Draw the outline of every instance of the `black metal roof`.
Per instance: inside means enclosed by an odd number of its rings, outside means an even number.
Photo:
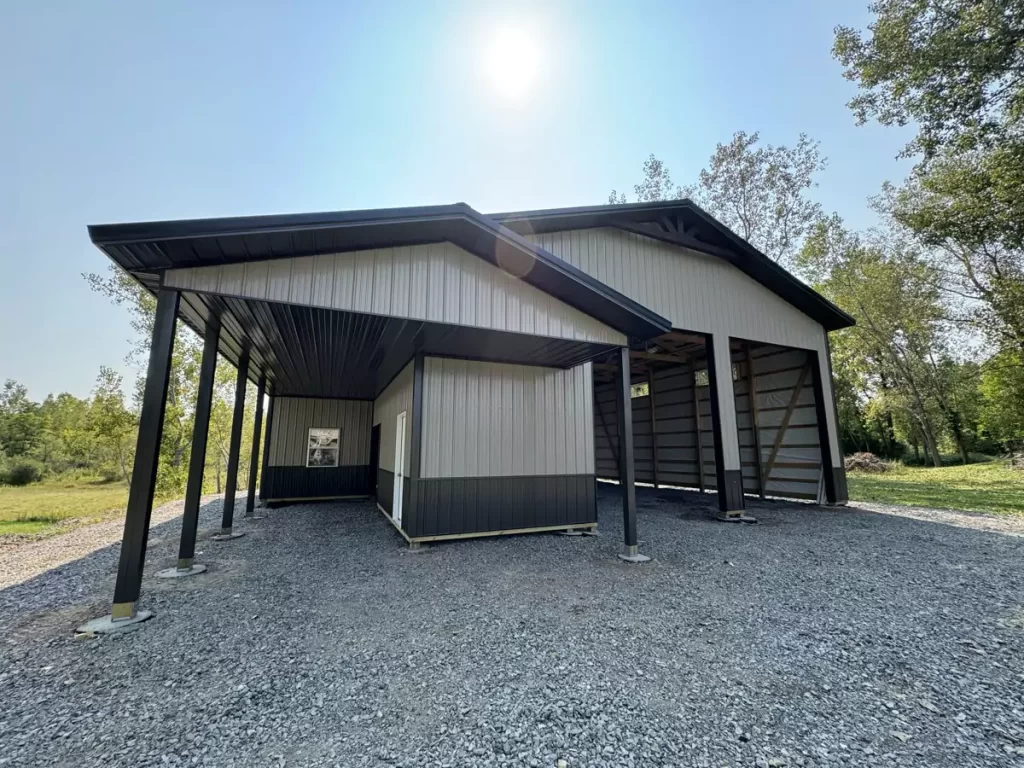
[[[526,234],[606,227],[613,227],[720,257],[724,259],[830,330],[835,330],[855,325],[854,319],[776,263],[690,200],[677,200],[648,203],[590,206],[490,214],[492,218],[521,234]]]
[[[649,339],[671,329],[670,321],[590,276],[463,203],[451,205],[373,210],[154,222],[89,226],[91,240],[152,292],[157,288],[164,269],[212,265],[444,241],[449,241],[503,269],[517,275],[530,284],[633,338]]]

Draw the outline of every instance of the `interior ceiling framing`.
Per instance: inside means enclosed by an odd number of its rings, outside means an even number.
[[[255,382],[264,371],[274,395],[374,399],[418,350],[430,355],[565,368],[590,360],[616,347],[611,345],[481,329],[203,293],[183,292],[179,314],[184,321],[200,334],[215,317],[221,322],[219,353],[236,367],[241,357],[242,339],[250,341],[249,379]]]
[[[639,345],[634,345],[631,349],[631,374],[635,377],[645,375],[651,370],[662,370],[691,362],[705,357],[705,340],[703,335],[681,331],[671,331]],[[595,377],[601,381],[614,379],[618,367],[616,353],[604,355],[595,364]]]

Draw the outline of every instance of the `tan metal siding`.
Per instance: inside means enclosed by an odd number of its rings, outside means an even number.
[[[394,457],[395,427],[398,416],[402,411],[406,412],[406,460],[401,473],[409,477],[409,458],[412,453],[413,425],[413,360],[399,373],[374,402],[374,425],[381,424],[380,468],[394,473]]]
[[[625,344],[625,335],[448,242],[268,261],[167,270],[164,284],[175,288],[389,316],[600,343]]]
[[[369,464],[371,419],[373,404],[369,401],[309,398],[277,397],[274,404],[274,415],[269,448],[268,466],[305,466],[309,428],[341,428],[339,466],[364,465]]]
[[[402,473],[409,477],[410,466],[412,423],[413,369],[414,365],[412,360],[383,391],[374,403],[373,424],[381,424],[379,468],[395,473],[396,420],[401,411],[406,411],[406,445],[404,466]]]
[[[435,358],[426,358],[424,372],[422,478],[538,476],[594,474],[592,365],[588,363],[569,370]]]
[[[826,332],[822,326],[768,289],[722,259],[612,228],[600,228],[533,235],[527,237],[561,258],[669,319],[676,328],[716,335],[716,343],[728,348],[728,337],[814,350],[819,353],[823,382],[830,382],[825,342]],[[832,406],[831,385],[825,387],[825,406],[833,448],[834,466],[842,466]],[[726,456],[737,456],[735,447],[727,445]],[[729,435],[735,434],[734,416],[730,416]]]

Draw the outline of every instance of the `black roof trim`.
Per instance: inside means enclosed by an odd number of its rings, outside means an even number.
[[[651,338],[671,329],[670,321],[523,238],[519,234],[463,203],[449,205],[372,210],[135,223],[89,226],[90,237],[108,256],[152,291],[159,283],[159,275],[164,269],[201,266],[443,241],[450,241],[497,266],[520,276],[527,283],[638,340]]]
[[[845,328],[856,324],[853,318],[776,263],[689,199],[660,202],[576,207],[490,214],[493,218],[521,234],[540,233],[603,227],[614,227],[672,244],[711,254],[724,259],[830,330]]]

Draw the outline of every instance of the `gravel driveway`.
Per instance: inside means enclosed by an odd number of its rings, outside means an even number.
[[[639,490],[641,551],[656,558],[644,566],[617,561],[621,540],[617,488],[604,486],[599,494],[601,538],[534,536],[445,544],[411,555],[370,503],[302,505],[273,510],[265,520],[237,522],[247,536],[228,543],[199,542],[208,573],[188,580],[158,581],[152,574],[174,563],[179,520],[162,523],[152,533],[142,605],[158,615],[131,633],[76,641],[69,630],[81,619],[108,611],[117,544],[0,591],[0,765],[473,766],[730,766],[1024,766],[1024,525],[1018,521],[987,531],[985,519],[951,513],[912,516],[778,503],[750,503],[760,526],[709,522],[710,496]],[[206,504],[200,528],[211,534],[218,526],[220,501]],[[19,550],[0,553],[0,573],[13,574]]]

